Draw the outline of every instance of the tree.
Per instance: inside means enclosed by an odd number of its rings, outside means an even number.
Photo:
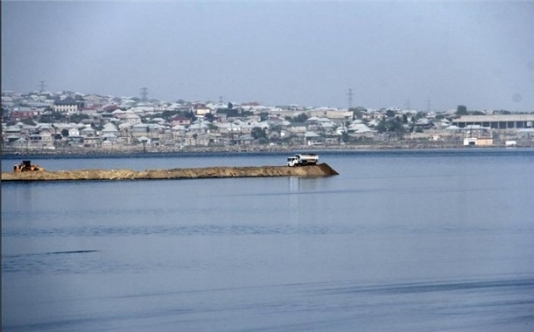
[[[61,112],[56,112],[52,111],[51,113],[44,114],[40,116],[39,122],[46,123],[53,123],[58,122],[64,120],[68,119],[67,118],[66,114],[65,114]]]
[[[268,119],[269,113],[267,112],[262,112],[258,115],[260,115],[260,121],[266,121]]]
[[[3,106],[1,108],[2,119],[8,119],[10,114],[10,112],[8,108]]]
[[[168,121],[173,117],[179,114],[181,112],[177,111],[173,111],[165,110],[164,112],[163,110],[161,117]]]
[[[254,127],[251,132],[251,136],[255,139],[267,138],[265,137],[267,136],[265,130],[260,127]]]
[[[468,115],[467,107],[464,105],[459,105],[457,106],[456,115]]]
[[[67,137],[69,136],[69,132],[68,129],[63,129],[61,132],[61,133],[63,137]]]
[[[80,114],[76,113],[69,116],[70,123],[71,122],[78,123],[82,122],[82,120],[86,119],[90,119],[90,117],[86,114]]]
[[[416,119],[420,119],[425,118],[427,114],[425,112],[421,111],[420,111],[416,113],[415,117]]]
[[[363,118],[363,114],[367,112],[367,110],[365,107],[359,106],[355,108],[351,108],[348,110],[353,112],[353,119],[361,119]]]
[[[184,116],[192,121],[195,121],[197,118],[194,113],[195,112],[190,111],[185,113],[184,112]]]
[[[271,132],[275,132],[279,134],[280,135],[282,131],[282,126],[280,125],[275,125],[271,124],[269,129],[270,129]]]
[[[258,140],[259,144],[264,145],[268,143],[269,143],[268,139],[264,137],[263,137]]]
[[[215,118],[213,114],[211,113],[207,113],[204,115],[204,119],[210,122],[213,122]]]
[[[300,123],[304,123],[309,118],[305,113],[301,113],[295,117],[289,118],[290,119],[285,118],[289,121],[293,123],[293,122]]]
[[[227,117],[235,117],[239,116],[239,113],[237,109],[224,108],[220,108],[215,112],[218,114],[226,114]]]
[[[402,123],[402,120],[396,118],[394,119],[382,119],[376,127],[377,131],[380,133],[393,133],[399,136],[399,138],[402,138],[406,131],[406,130]]]
[[[417,122],[415,117],[411,117],[410,121],[409,126],[410,131],[413,132],[415,131],[415,127],[416,123]]]
[[[239,109],[239,116],[242,117],[247,117],[252,116],[255,114],[251,111],[247,110]]]

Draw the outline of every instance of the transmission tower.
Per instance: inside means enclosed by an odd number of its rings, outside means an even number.
[[[45,82],[46,81],[42,80],[38,82],[40,83],[39,85],[40,89],[39,90],[40,93],[43,93],[45,89]]]
[[[148,88],[144,87],[140,89],[141,100],[144,102],[146,102],[148,99]]]
[[[352,108],[352,104],[353,90],[350,88],[349,88],[347,96],[348,96],[348,105],[349,109]]]

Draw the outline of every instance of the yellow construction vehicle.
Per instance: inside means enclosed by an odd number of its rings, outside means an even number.
[[[37,165],[32,165],[30,160],[23,160],[19,165],[15,165],[14,168],[14,172],[18,173],[19,172],[38,171],[44,171],[44,168],[41,167]]]

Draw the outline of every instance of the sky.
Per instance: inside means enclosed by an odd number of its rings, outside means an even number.
[[[2,91],[29,92],[39,90],[39,81],[45,81],[46,90],[53,92],[65,90],[106,95],[140,97],[140,88],[147,87],[150,98],[168,101],[181,99],[190,101],[259,102],[266,105],[298,104],[302,106],[333,107],[363,106],[368,108],[395,107],[436,111],[454,109],[459,105],[466,105],[469,110],[504,110],[534,112],[534,2],[380,2],[234,1],[158,2],[2,1],[1,6],[1,67]],[[353,93],[349,104],[349,88]]]

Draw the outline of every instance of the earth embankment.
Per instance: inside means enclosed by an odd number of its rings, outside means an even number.
[[[196,179],[207,178],[257,177],[282,177],[286,176],[307,177],[322,177],[335,175],[339,174],[328,165],[324,163],[323,164],[301,167],[273,166],[243,167],[217,167],[195,168],[182,168],[163,170],[153,170],[137,171],[125,169],[115,170],[76,170],[23,172],[19,173],[11,172],[3,172],[1,177],[2,181],[75,181],[82,180],[105,181],[130,180]]]

